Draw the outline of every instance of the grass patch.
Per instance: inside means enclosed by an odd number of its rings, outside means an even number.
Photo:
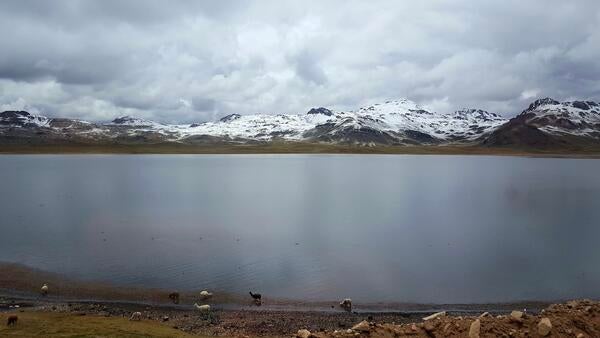
[[[118,337],[196,337],[156,322],[147,320],[137,321],[130,321],[126,318],[118,317],[83,316],[67,313],[29,312],[16,313],[19,318],[16,326],[6,327],[6,321],[9,313],[0,314],[0,337]]]

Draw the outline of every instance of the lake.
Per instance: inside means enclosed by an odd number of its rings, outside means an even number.
[[[346,298],[366,302],[472,303],[600,297],[600,160],[478,156],[269,155],[0,155],[0,261],[19,263],[81,279],[107,281],[122,286],[138,286],[185,290],[209,289],[244,294],[253,289],[267,296],[313,301]]]

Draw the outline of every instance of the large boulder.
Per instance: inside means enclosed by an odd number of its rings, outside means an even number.
[[[538,324],[538,332],[540,335],[541,336],[546,336],[550,333],[552,329],[552,325],[550,319],[548,318],[542,318]]]

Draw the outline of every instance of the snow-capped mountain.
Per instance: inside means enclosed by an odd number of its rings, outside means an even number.
[[[600,104],[592,101],[571,101],[561,102],[548,98],[535,100],[528,108],[504,125],[493,132],[483,143],[491,145],[517,145],[539,147],[556,146],[561,145],[565,146],[584,143],[595,143],[600,142]]]
[[[541,130],[553,134],[566,134],[595,137],[596,138],[600,137],[600,104],[590,101],[581,101],[559,102],[549,98],[534,101],[522,114],[528,124],[538,127]]]
[[[25,111],[6,111],[1,113],[0,114],[0,128],[5,127],[3,128],[14,127],[18,128],[25,127],[49,127],[50,119],[42,116],[31,114]]]
[[[313,108],[307,114],[287,115],[241,115],[235,114],[224,117],[218,121],[192,125],[188,128],[176,127],[183,137],[197,135],[206,135],[239,139],[248,139],[265,141],[276,139],[295,141],[309,141],[400,144],[405,143],[439,143],[457,141],[473,141],[507,121],[498,115],[479,110],[465,110],[450,114],[440,114],[428,112],[410,100],[397,100],[361,108],[356,111],[344,112],[335,112],[325,108]]]
[[[590,101],[557,102],[551,99],[542,99],[534,102],[524,111],[510,121],[496,114],[477,109],[465,109],[446,114],[431,112],[411,101],[403,99],[366,106],[353,111],[333,111],[326,108],[314,108],[304,114],[284,114],[274,115],[262,114],[246,115],[232,114],[215,121],[190,124],[165,124],[128,116],[119,117],[108,123],[94,123],[70,119],[48,118],[27,113],[11,111],[0,113],[0,140],[16,140],[20,138],[85,142],[130,143],[150,143],[173,142],[188,144],[212,142],[238,143],[279,141],[340,143],[366,145],[382,144],[397,145],[447,144],[526,145],[546,145],[558,137],[573,136],[594,140],[600,139],[600,105]]]

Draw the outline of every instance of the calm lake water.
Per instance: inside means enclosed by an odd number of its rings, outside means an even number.
[[[252,289],[269,296],[309,300],[333,300],[345,297],[364,302],[402,302],[461,303],[524,300],[551,300],[579,297],[600,298],[600,160],[469,156],[198,155],[0,156],[0,261],[16,262],[82,279],[110,281],[123,286],[163,287],[169,289],[213,289],[243,294]]]

